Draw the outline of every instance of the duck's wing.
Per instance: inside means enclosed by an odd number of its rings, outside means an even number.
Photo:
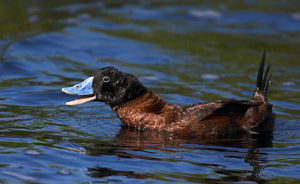
[[[259,100],[245,100],[225,99],[227,100],[223,100],[210,103],[196,104],[188,106],[183,107],[183,122],[199,122],[205,119],[214,114],[222,113],[235,114],[242,114],[246,112],[249,107],[261,105],[263,102]]]

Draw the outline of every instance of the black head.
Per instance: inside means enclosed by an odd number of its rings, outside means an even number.
[[[94,77],[92,86],[94,93],[96,97],[96,101],[100,101],[112,106],[120,105],[129,101],[133,100],[147,92],[147,88],[143,86],[143,85],[137,78],[132,75],[119,71],[112,67],[105,67],[93,73],[92,76]]]

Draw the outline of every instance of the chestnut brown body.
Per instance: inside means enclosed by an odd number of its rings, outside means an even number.
[[[129,127],[133,127],[140,130],[148,129],[171,132],[176,134],[197,135],[205,136],[208,135],[222,135],[246,133],[259,133],[272,131],[273,126],[269,126],[260,129],[257,127],[265,127],[264,123],[270,124],[270,120],[274,117],[271,110],[271,105],[259,100],[238,100],[230,99],[209,103],[197,104],[181,107],[166,103],[159,97],[152,92],[148,92],[142,96],[130,102],[117,106],[112,107],[123,124]]]

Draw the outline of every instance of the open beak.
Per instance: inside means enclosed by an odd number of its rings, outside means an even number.
[[[90,77],[88,78],[82,82],[71,87],[62,88],[62,92],[72,95],[76,95],[81,96],[75,100],[67,102],[66,101],[66,105],[73,106],[71,105],[76,105],[88,102],[96,99],[96,97],[94,94],[92,87],[92,85],[94,77]]]

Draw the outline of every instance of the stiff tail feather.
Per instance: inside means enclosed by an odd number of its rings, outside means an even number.
[[[270,62],[267,66],[265,70],[265,52],[264,50],[262,57],[259,67],[259,68],[257,76],[257,80],[255,94],[254,92],[253,99],[256,100],[260,100],[267,101],[267,95],[269,86],[271,82],[271,79],[272,75],[270,72],[271,66]]]

